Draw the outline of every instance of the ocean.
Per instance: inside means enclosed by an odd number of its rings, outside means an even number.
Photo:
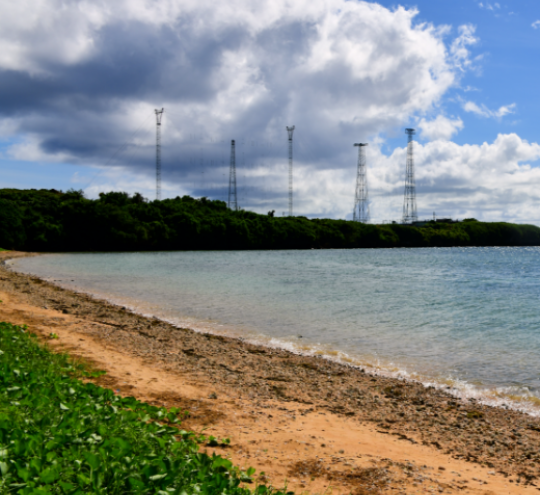
[[[231,336],[307,354],[321,354],[331,359],[363,367],[368,371],[416,380],[446,388],[457,396],[474,397],[487,403],[515,407],[540,416],[540,247],[505,248],[358,249],[354,250],[100,253],[54,254],[10,261],[14,269],[39,276],[67,288],[92,294],[130,308],[142,314],[156,316],[182,327]]]

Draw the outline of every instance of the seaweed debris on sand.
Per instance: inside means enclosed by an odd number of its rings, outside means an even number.
[[[0,271],[0,320],[27,325],[52,346],[93,363],[108,373],[96,379],[97,383],[161,406],[186,408],[192,413],[184,426],[221,438],[231,438],[230,446],[214,446],[207,449],[229,456],[237,465],[254,467],[276,486],[287,484],[289,490],[321,492],[331,488],[334,493],[408,493],[412,491],[448,493],[536,493],[540,484],[540,421],[523,413],[483,405],[473,401],[462,402],[441,390],[392,378],[369,375],[361,370],[316,357],[300,356],[284,350],[256,346],[236,339],[199,333],[138,315],[126,309],[86,295],[72,292],[31,276],[17,273],[2,265]],[[0,253],[1,260],[26,253]]]

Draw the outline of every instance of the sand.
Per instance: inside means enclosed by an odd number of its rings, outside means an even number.
[[[256,468],[261,480],[280,488],[285,487],[298,493],[410,494],[415,493],[528,494],[540,490],[540,421],[522,413],[482,405],[472,400],[461,402],[444,391],[397,379],[370,375],[362,370],[315,357],[298,356],[287,351],[256,346],[236,339],[198,333],[188,329],[180,329],[159,320],[146,318],[102,300],[69,291],[34,277],[14,272],[2,264],[0,270],[0,320],[26,325],[54,350],[63,351],[90,362],[108,373],[95,381],[122,394],[167,407],[181,407],[191,413],[184,423],[184,428],[231,440],[229,447],[204,447],[207,452],[216,452],[233,460],[239,466]],[[30,253],[0,252],[0,261]]]

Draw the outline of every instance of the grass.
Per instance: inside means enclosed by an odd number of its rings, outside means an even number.
[[[101,494],[209,495],[214,494],[249,495],[279,495],[283,493],[261,484],[251,489],[245,487],[245,482],[250,482],[254,470],[242,471],[225,458],[200,452],[201,443],[211,444],[216,441],[180,429],[181,410],[154,407],[130,397],[120,397],[109,390],[84,381],[96,375],[63,354],[55,354],[46,349],[24,328],[0,322],[0,493],[11,493],[23,495],[62,494],[70,495]]]

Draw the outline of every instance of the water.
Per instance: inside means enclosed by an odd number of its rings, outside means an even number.
[[[540,371],[538,361],[540,354],[540,248],[470,248],[217,252],[110,253],[48,255],[12,261],[15,269],[53,280],[63,286],[91,293],[180,325],[211,332],[229,334],[254,341],[308,353],[317,353],[391,374],[402,375],[444,386],[453,386],[455,394],[481,397],[485,402],[513,404],[540,415]]]

